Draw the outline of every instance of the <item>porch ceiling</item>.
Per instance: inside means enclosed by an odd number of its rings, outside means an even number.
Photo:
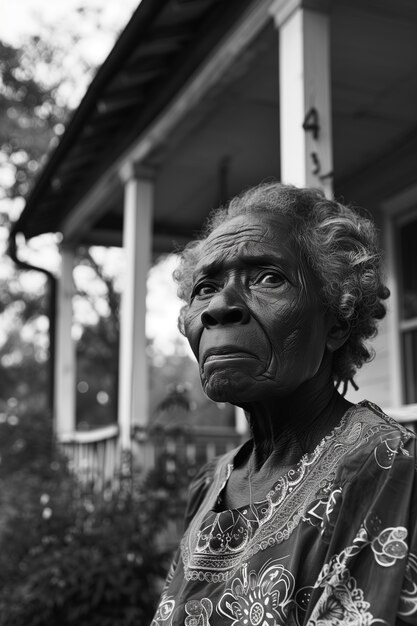
[[[336,194],[371,208],[384,198],[415,182],[417,167],[417,119],[414,104],[417,100],[417,5],[414,0],[333,0],[331,41],[334,157]],[[92,100],[85,116],[53,157],[29,198],[26,209],[16,227],[28,237],[48,231],[59,230],[64,218],[115,158],[153,117],[169,100],[242,10],[242,2],[231,1],[228,5],[230,13],[224,14],[224,5],[217,0],[198,0],[142,1],[144,15],[139,22],[144,30],[123,62],[118,61]],[[156,171],[155,220],[155,247],[161,251],[172,249],[173,241],[180,243],[194,234],[211,208],[248,186],[270,177],[279,177],[278,44],[277,33],[271,21],[247,52],[198,109],[176,128],[169,140],[150,155],[146,163]],[[122,186],[115,180],[107,199],[107,212],[81,240],[90,243],[119,244],[122,225]],[[146,14],[152,4],[154,14]]]
[[[416,181],[417,166],[417,118],[415,106],[417,95],[417,3],[412,0],[363,0],[352,2],[344,0],[336,3],[332,18],[332,84],[334,141],[335,189],[349,199],[372,206]]]

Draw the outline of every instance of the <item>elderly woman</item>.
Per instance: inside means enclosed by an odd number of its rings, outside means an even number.
[[[367,400],[352,406],[337,389],[345,391],[356,370],[372,356],[364,341],[376,333],[377,323],[385,314],[384,300],[389,294],[382,281],[380,256],[373,224],[348,207],[328,200],[318,191],[270,183],[251,189],[214,214],[203,238],[186,247],[176,276],[185,306],[179,321],[198,361],[203,389],[213,401],[228,402],[245,409],[252,438],[239,448],[206,465],[191,485],[184,538],[171,568],[153,626],[243,626],[369,624],[417,624],[416,437]]]

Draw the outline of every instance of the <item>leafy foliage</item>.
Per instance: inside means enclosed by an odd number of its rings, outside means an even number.
[[[63,131],[63,121],[67,118],[68,108],[56,97],[60,81],[58,77],[52,83],[40,80],[34,73],[42,66],[47,77],[51,75],[50,69],[53,65],[54,53],[48,42],[38,37],[30,37],[24,47],[18,48],[0,42],[0,156],[3,167],[7,162],[12,181],[6,192],[9,197],[23,196],[28,192],[30,182],[38,170],[50,148],[55,145],[52,139]]]
[[[172,519],[182,517],[182,509],[177,505],[184,500],[187,478],[183,468],[177,467],[176,475],[163,477],[153,472],[145,480],[123,483],[117,493],[98,494],[82,490],[69,473],[65,461],[54,446],[49,420],[41,415],[26,416],[0,424],[0,450],[3,455],[10,446],[8,463],[0,478],[0,503],[2,514],[0,520],[0,614],[5,625],[12,626],[93,626],[98,625],[125,626],[150,623],[171,556],[171,549],[166,540],[171,530]],[[29,442],[36,450],[36,455],[28,448],[13,445],[19,440]],[[14,454],[16,458],[13,463],[9,456]]]
[[[109,50],[120,30],[137,4],[137,0],[124,0],[115,15],[109,20],[108,7],[99,2],[80,5],[67,16],[63,15],[55,24],[45,22],[44,16],[39,12],[37,17],[36,34],[22,38],[19,47],[0,41],[0,170],[3,174],[7,169],[9,183],[2,192],[10,198],[24,197],[36,175],[45,161],[49,152],[57,145],[59,136],[64,132],[69,113],[79,102],[106,48]],[[103,52],[97,55],[97,48]]]
[[[45,330],[49,327],[46,312],[47,300],[42,281],[39,284],[39,290],[27,290],[17,274],[12,272],[8,279],[0,279],[0,326],[4,333],[2,338],[0,350],[0,365],[1,369],[0,384],[0,411],[8,411],[16,403],[21,411],[30,406],[31,411],[46,411],[46,394],[48,386],[48,373],[47,369],[48,345]],[[39,278],[38,274],[32,275],[26,272],[26,277],[34,285]]]
[[[154,537],[150,535],[150,528],[154,533],[155,528],[148,517],[152,510],[154,523],[158,523],[157,518],[160,507],[155,507],[138,494],[124,499],[116,496],[109,501],[92,504],[74,520],[74,525],[70,527],[66,524],[44,535],[41,542],[20,562],[21,578],[11,588],[8,584],[1,612],[7,619],[6,623],[14,626],[83,625],[108,624],[112,626],[145,623],[150,622],[168,563],[168,554],[156,545]],[[64,526],[67,533],[63,537]]]

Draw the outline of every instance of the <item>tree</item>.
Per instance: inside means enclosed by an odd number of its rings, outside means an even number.
[[[29,410],[36,413],[47,410],[48,372],[46,367],[48,358],[48,345],[46,334],[48,323],[46,312],[47,303],[41,280],[39,284],[39,291],[27,291],[15,272],[7,279],[0,279],[0,325],[4,333],[1,339],[0,364],[1,369],[0,384],[0,411],[5,411],[10,404],[18,405],[20,411]],[[40,277],[36,274],[31,277],[32,283],[38,281]]]
[[[59,135],[63,132],[74,101],[68,103],[68,93],[72,93],[77,82],[83,83],[94,69],[78,55],[72,75],[64,72],[68,49],[73,57],[81,36],[65,28],[60,33],[66,44],[59,42],[49,27],[39,24],[40,35],[29,36],[20,48],[0,41],[0,178],[3,183],[3,195],[0,199],[3,211],[0,216],[0,254],[5,254],[10,223],[10,212],[13,206],[21,206],[23,196],[27,194],[49,153],[57,144]],[[34,278],[38,288],[33,291],[25,279],[27,273],[18,272],[5,257],[4,262],[7,269],[5,281],[0,279],[0,315],[9,335],[3,341],[0,364],[4,373],[0,387],[0,405],[2,398],[6,403],[8,397],[17,397],[20,404],[23,400],[22,391],[27,388],[39,398],[43,395],[45,409],[47,345],[40,354],[36,335],[42,334],[46,344],[47,332],[45,281],[40,277]],[[87,345],[106,346],[107,352],[117,349],[117,322],[115,292],[107,279],[108,301],[113,310],[105,319],[99,315],[97,325],[86,324],[78,348],[81,370],[85,369],[86,358],[93,352]],[[118,360],[107,356],[104,362],[95,358],[102,370],[105,364],[109,366],[107,377],[111,393],[104,389],[101,398],[107,392],[111,402],[117,402],[117,386],[114,390],[114,370]],[[81,21],[96,19],[99,12],[79,6],[78,11]],[[81,263],[89,263],[100,274],[100,267],[87,250]],[[94,407],[100,412],[107,408],[112,411],[114,406],[104,407],[95,401]],[[106,421],[106,417],[93,417],[92,424]],[[51,236],[46,245],[52,249],[56,246]],[[92,406],[83,406],[81,401],[80,411],[89,411]],[[28,388],[26,374],[33,376]],[[79,293],[80,297],[87,297],[87,293]],[[85,400],[86,396],[79,394],[80,399]],[[30,242],[25,251],[30,252]],[[100,280],[106,280],[102,274]]]
[[[36,74],[42,66],[46,75],[51,76],[50,69],[54,62],[54,52],[48,43],[37,36],[29,37],[25,47],[19,48],[0,42],[0,164],[3,176],[10,183],[5,188],[5,193],[9,198],[23,197],[28,193],[31,182],[46,158],[49,151],[56,143],[57,135],[62,134],[69,111],[68,107],[58,96],[60,81],[57,76],[51,83],[41,80]]]
[[[71,10],[67,5],[56,23],[47,23],[39,11],[37,18],[36,33],[21,38],[21,43],[17,46],[5,41],[0,42],[0,174],[1,184],[5,189],[5,195],[10,198],[21,198],[25,196],[50,151],[57,145],[59,136],[64,132],[69,113],[77,106],[96,68],[101,62],[122,28],[137,5],[139,0],[125,0],[114,9],[113,4],[89,1],[86,5],[81,2]],[[101,50],[101,55],[96,53],[97,49]]]
[[[48,382],[47,362],[48,354],[47,335],[48,331],[47,302],[44,277],[34,273],[20,273],[6,256],[11,213],[23,204],[22,197],[27,193],[47,154],[56,143],[58,134],[62,133],[70,110],[58,93],[60,82],[58,74],[53,69],[56,64],[53,47],[48,39],[32,35],[20,48],[0,41],[0,178],[2,185],[0,224],[0,252],[3,270],[0,280],[0,315],[2,326],[8,333],[0,339],[1,351],[0,365],[2,370],[0,386],[0,404],[7,404],[10,398],[15,398],[22,410],[29,403],[32,409],[46,411]],[[52,238],[48,245],[54,246]]]

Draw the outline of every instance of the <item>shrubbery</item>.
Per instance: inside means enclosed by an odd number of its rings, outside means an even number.
[[[7,466],[3,461],[0,482],[0,622],[1,626],[115,626],[146,625],[150,623],[161,587],[171,556],[171,551],[161,539],[166,533],[168,518],[171,518],[170,504],[182,499],[178,484],[184,481],[180,477],[163,482],[159,476],[151,475],[142,483],[125,482],[117,493],[97,494],[81,490],[68,471],[65,462],[54,447],[47,420],[38,415],[20,419],[19,423],[4,421],[0,425],[0,439],[20,460],[9,458]],[[30,454],[34,446],[41,454]]]

